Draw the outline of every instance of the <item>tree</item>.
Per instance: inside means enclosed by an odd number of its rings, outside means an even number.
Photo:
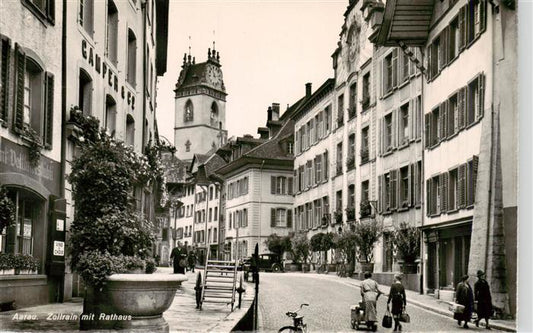
[[[366,221],[357,223],[356,222],[354,230],[355,239],[357,246],[357,256],[360,261],[368,263],[372,262],[373,256],[373,250],[374,244],[378,241],[382,234],[382,228],[378,225],[374,219]]]
[[[302,263],[306,264],[309,255],[310,245],[309,241],[305,233],[298,233],[300,234],[295,234],[291,240],[292,248],[292,252],[294,256],[294,261],[297,263]]]
[[[323,252],[325,253],[325,257],[324,257],[327,261],[327,251],[333,248],[334,248],[333,235],[332,233],[317,233],[311,237],[310,244],[311,250],[314,251],[319,252]]]
[[[420,230],[415,226],[410,226],[407,222],[402,222],[399,226],[395,227],[392,240],[394,245],[395,245],[400,256],[406,263],[413,263],[420,254]]]
[[[343,252],[343,253],[347,259],[348,263],[354,265],[355,263],[355,256],[357,244],[357,237],[353,231],[349,230],[345,231],[338,237],[336,246],[339,250]]]
[[[274,233],[269,236],[265,242],[270,252],[276,254],[281,258],[285,252],[290,251],[292,246],[290,237],[288,236],[280,236]]]

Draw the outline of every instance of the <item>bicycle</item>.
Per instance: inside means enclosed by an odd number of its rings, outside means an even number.
[[[303,321],[303,316],[298,316],[298,311],[302,309],[303,306],[308,306],[310,305],[306,303],[302,303],[304,304],[301,304],[299,309],[293,312],[290,311],[286,313],[286,317],[292,318],[293,322],[293,326],[285,326],[281,328],[280,328],[278,332],[299,332],[306,333],[307,331],[307,326]]]

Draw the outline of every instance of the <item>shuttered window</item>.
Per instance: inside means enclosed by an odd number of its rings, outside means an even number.
[[[25,53],[17,43],[15,49],[15,82],[14,86],[15,92],[14,107],[14,111],[13,128],[15,132],[20,133],[22,132],[24,125],[24,105],[25,85],[26,61],[26,57]]]
[[[10,61],[11,49],[11,45],[10,40],[6,37],[0,35],[0,122],[3,126],[7,126],[8,116],[9,86],[10,88],[9,79]]]
[[[44,107],[45,111],[44,121],[43,136],[43,141],[46,148],[50,149],[52,148],[53,134],[53,126],[54,92],[54,76],[50,73],[46,73],[45,78],[45,103]]]
[[[324,169],[323,174],[325,182],[326,181],[328,180],[329,170],[328,152],[327,150],[326,150],[323,155],[323,161]]]
[[[475,202],[476,188],[477,175],[478,165],[478,157],[474,156],[472,159],[467,162],[467,180],[468,178],[467,187],[467,204],[466,202],[467,207],[473,206]]]

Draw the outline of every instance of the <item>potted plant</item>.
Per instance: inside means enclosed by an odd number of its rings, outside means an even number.
[[[39,260],[28,254],[23,254],[17,253],[19,254],[14,254],[13,259],[13,264],[16,275],[24,275],[31,274],[35,273],[37,269],[39,264]]]
[[[373,249],[376,242],[378,241],[382,234],[382,228],[378,225],[374,219],[373,219],[362,222],[356,223],[354,227],[355,240],[357,244],[357,248],[356,252],[359,263],[360,262],[362,271],[364,272],[368,271],[373,273]]]
[[[129,328],[146,325],[165,329],[169,326],[162,318],[162,314],[170,305],[181,282],[187,279],[184,275],[156,275],[136,274],[151,269],[151,253],[154,232],[152,223],[135,210],[135,202],[131,196],[135,188],[154,188],[155,183],[162,177],[160,165],[146,157],[135,153],[132,147],[110,137],[104,132],[96,133],[92,131],[79,137],[81,151],[79,155],[72,163],[72,171],[68,178],[73,186],[73,194],[76,210],[70,231],[69,248],[71,254],[70,267],[83,278],[87,286],[83,312],[96,314],[96,320],[81,320],[81,329]],[[120,315],[114,320],[101,320],[100,313]],[[144,302],[137,302],[142,298]]]
[[[343,214],[342,210],[339,209],[334,212],[334,214],[335,222],[339,224],[341,224],[343,221]]]
[[[399,257],[403,260],[402,267],[402,271],[407,274],[412,273],[416,273],[417,269],[416,259],[420,256],[420,230],[416,226],[412,226],[405,222],[401,222],[399,226],[395,227],[392,236],[392,240],[397,250]]]
[[[368,217],[372,214],[372,210],[370,202],[365,200],[366,201],[361,201],[360,206],[360,218],[363,218]]]
[[[15,261],[14,254],[8,253],[0,253],[0,271],[1,275],[14,275],[15,273]]]
[[[8,196],[7,190],[4,186],[0,186],[0,234],[3,232],[4,228],[9,227],[15,220],[15,213],[16,207],[14,203]]]
[[[346,272],[348,276],[352,276],[354,271],[355,263],[357,242],[357,238],[354,232],[350,230],[346,230],[341,233],[337,239],[336,248],[341,251],[344,257],[346,258],[347,262]]]
[[[354,221],[355,219],[355,208],[351,207],[349,207],[345,209],[348,222],[349,221]]]
[[[298,233],[291,239],[291,243],[292,251],[294,255],[294,261],[297,263],[301,263],[303,273],[304,272],[309,271],[309,266],[307,262],[309,255],[310,245],[306,233]]]

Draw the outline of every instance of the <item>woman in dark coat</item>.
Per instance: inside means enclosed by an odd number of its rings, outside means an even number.
[[[489,323],[489,319],[492,314],[492,302],[489,284],[485,279],[485,274],[481,269],[477,273],[478,281],[474,284],[475,295],[475,299],[477,302],[477,312],[478,318],[476,321],[476,326],[479,327],[479,322],[483,317],[486,322],[486,328],[490,330]]]
[[[173,249],[171,253],[170,258],[173,259],[173,265],[174,273],[185,274],[185,268],[186,264],[180,265],[180,263],[185,263],[185,259],[187,256],[187,251],[184,247],[183,249],[180,243],[178,243],[178,246]]]
[[[454,314],[454,318],[457,319],[458,325],[460,325],[463,320],[464,322],[463,328],[468,328],[467,324],[470,320],[472,316],[474,300],[473,296],[473,292],[471,287],[468,282],[468,275],[464,275],[461,280],[458,284],[456,290],[456,302],[464,306],[465,307],[463,313],[461,314],[458,313]]]
[[[391,286],[387,303],[388,307],[392,301],[392,307],[391,312],[393,316],[395,323],[394,331],[400,330],[401,332],[402,328],[400,322],[400,316],[404,310],[406,305],[406,298],[405,289],[401,282],[401,275],[397,274],[394,282]]]

